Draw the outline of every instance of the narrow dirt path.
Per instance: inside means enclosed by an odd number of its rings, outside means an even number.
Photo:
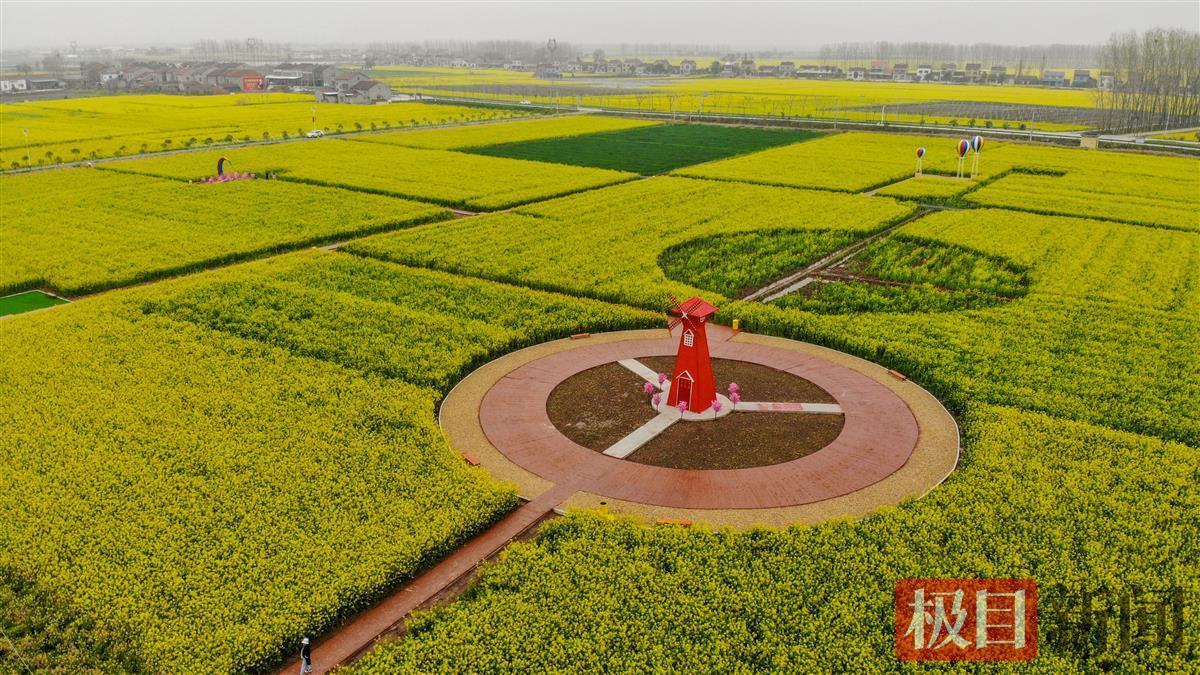
[[[516,509],[491,527],[451,553],[437,564],[412,580],[387,597],[323,638],[312,650],[313,672],[319,675],[356,660],[373,646],[378,638],[399,628],[406,617],[415,610],[427,608],[436,601],[445,599],[444,590],[472,574],[481,563],[496,555],[510,543],[550,514],[577,491],[573,485],[563,484],[554,487]],[[277,672],[282,674],[299,672],[298,658],[290,661]]]

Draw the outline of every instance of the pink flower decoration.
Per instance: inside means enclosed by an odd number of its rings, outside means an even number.
[[[662,397],[660,393],[655,393],[652,398],[653,405],[657,408],[661,403]]]
[[[732,392],[730,396],[730,400],[735,404],[737,404],[741,399],[740,395],[736,392]]]
[[[679,402],[677,406],[679,410],[681,413],[685,413],[687,410],[688,406],[686,402],[682,401],[680,402]]]
[[[659,373],[658,376],[658,382],[661,386],[667,379],[667,376],[663,373]]]
[[[722,405],[719,400],[714,400],[711,405],[711,406],[715,412],[719,413],[722,409]]]
[[[740,391],[740,386],[735,382],[731,382],[728,386],[728,390],[732,393],[736,393]]]
[[[655,388],[653,384],[649,382],[645,382],[643,386],[644,391],[647,395],[653,392]]]

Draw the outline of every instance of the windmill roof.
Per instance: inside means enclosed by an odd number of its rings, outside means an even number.
[[[701,319],[710,316],[716,312],[717,308],[697,296],[693,297],[679,304],[674,311],[696,318]]]

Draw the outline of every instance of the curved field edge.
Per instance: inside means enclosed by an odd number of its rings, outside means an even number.
[[[575,670],[730,672],[890,672],[896,668],[893,643],[893,587],[902,578],[949,577],[1035,578],[1044,610],[1068,600],[1057,584],[1073,589],[1180,586],[1193,598],[1200,586],[1187,561],[1196,559],[1200,520],[1178,516],[1200,508],[1194,447],[1004,407],[977,405],[963,419],[967,435],[961,467],[940,487],[926,496],[857,521],[774,531],[735,532],[670,526],[649,527],[601,513],[580,512],[546,525],[534,542],[513,545],[457,603],[412,618],[403,639],[377,647],[352,669],[353,673]],[[1200,658],[1194,640],[1180,654],[1147,646],[1132,653],[1087,654],[1057,640],[1068,627],[1043,611],[1039,657],[1031,666],[1034,672],[1181,671]]]
[[[1200,368],[1190,345],[1200,338],[1198,268],[1200,238],[1190,233],[1075,218],[1040,216],[997,209],[936,212],[902,225],[894,233],[964,247],[1028,268],[1030,282],[1022,297],[987,309],[947,312],[867,313],[841,316],[739,302],[708,294],[721,309],[715,320],[726,323],[739,319],[746,330],[817,343],[896,368],[930,390],[958,413],[972,400],[1032,410],[1200,445]],[[911,203],[815,191],[787,190],[663,177],[524,208],[514,212],[361,239],[347,247],[353,254],[656,309],[664,306],[667,292],[683,298],[700,290],[666,277],[657,262],[662,249],[709,234],[838,227],[872,231],[917,210]],[[631,198],[653,205],[626,219]]]
[[[410,324],[412,333],[397,339],[417,344],[433,320],[463,347],[474,329],[456,329],[456,320],[491,303],[497,314],[545,316],[542,326],[523,333],[503,329],[476,354],[473,348],[441,366],[440,382],[447,383],[474,360],[530,342],[591,328],[588,318],[634,328],[658,323],[658,316],[630,309],[363,260],[337,253],[310,251],[91,299],[56,312],[16,318],[0,326],[6,428],[1,505],[11,517],[0,530],[0,566],[15,584],[33,585],[46,601],[41,607],[16,608],[30,626],[55,626],[42,645],[95,639],[85,650],[105,655],[107,643],[122,645],[121,660],[137,670],[182,671],[194,666],[194,645],[206,643],[206,666],[221,672],[271,668],[301,636],[326,630],[449,552],[517,504],[512,488],[500,485],[450,451],[433,417],[439,390],[408,384],[401,375],[362,367],[350,326],[360,318],[365,296],[376,296],[368,310]],[[275,300],[255,301],[255,291],[274,286],[324,292],[332,325],[297,320],[291,341],[265,340],[252,327],[270,315]],[[199,294],[231,288],[250,292],[226,296],[225,315],[213,321],[179,314]],[[79,616],[79,630],[56,620],[57,616]],[[344,335],[345,348],[329,348],[329,335]]]

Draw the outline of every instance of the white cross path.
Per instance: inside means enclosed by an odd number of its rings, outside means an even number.
[[[618,364],[633,372],[657,387],[659,386],[658,377],[658,373],[641,363],[635,359],[624,359],[618,361]]]
[[[743,401],[735,404],[735,411],[756,412],[796,412],[826,414],[842,414],[842,409],[839,404],[819,403],[769,402],[747,402]]]
[[[678,420],[666,414],[659,414],[648,422],[605,450],[603,454],[620,459],[627,457],[640,447],[661,433]]]
[[[684,413],[676,412],[673,408],[668,411],[662,412],[606,449],[603,454],[620,459],[627,457],[681,419],[688,419]],[[738,402],[731,407],[733,412],[770,412],[832,414],[843,414],[842,408],[838,404],[826,403],[782,402]],[[652,384],[660,390],[666,391],[669,387],[659,384],[656,372],[635,359],[618,360],[619,364]],[[697,415],[694,419],[704,419]]]

